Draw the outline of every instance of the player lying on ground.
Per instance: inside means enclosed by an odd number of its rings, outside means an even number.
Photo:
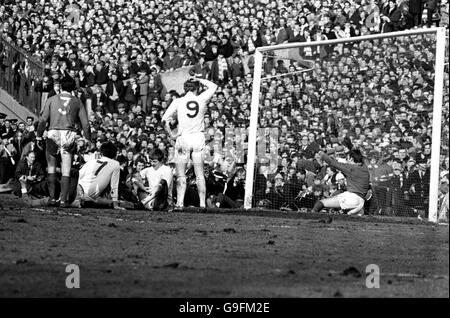
[[[161,211],[167,208],[168,204],[168,198],[169,194],[172,190],[172,182],[173,178],[172,169],[163,163],[164,155],[160,149],[154,149],[150,155],[151,165],[153,166],[140,170],[144,165],[143,161],[137,163],[137,175],[132,176],[132,182],[141,201],[145,208],[150,210]],[[146,182],[148,186],[144,186]]]
[[[319,152],[320,157],[329,165],[341,171],[347,180],[347,191],[344,192],[336,196],[320,200],[316,202],[313,208],[313,212],[318,212],[323,208],[339,208],[343,210],[350,210],[347,214],[361,214],[365,201],[367,195],[370,188],[370,179],[368,167],[364,164],[364,157],[358,149],[351,149],[347,157],[347,163],[341,163],[323,152]]]
[[[89,144],[90,142],[90,127],[86,110],[81,100],[71,94],[75,87],[75,82],[66,80],[61,83],[61,93],[51,97],[47,100],[41,113],[38,127],[36,141],[41,142],[44,131],[48,128],[48,133],[46,141],[46,156],[48,168],[49,205],[54,207],[57,203],[56,196],[56,159],[59,154],[61,157],[61,184],[60,207],[69,207],[70,174],[72,165],[73,155],[76,145],[76,126],[79,122],[82,128],[84,137]]]
[[[184,198],[186,190],[186,169],[189,159],[192,159],[199,196],[201,209],[206,209],[206,186],[204,174],[204,169],[203,154],[205,147],[204,124],[204,118],[207,108],[207,104],[217,89],[217,85],[210,81],[203,79],[190,79],[184,83],[184,89],[186,93],[184,96],[174,100],[170,105],[162,119],[163,124],[171,137],[176,140],[174,157],[177,174],[177,197],[176,210],[182,210],[184,206]],[[176,114],[178,122],[178,131],[175,135],[170,126],[170,121]],[[200,93],[200,84],[206,86],[206,90]]]
[[[88,202],[92,205],[104,206],[106,205],[111,206],[115,209],[125,210],[119,205],[118,196],[118,191],[120,175],[120,164],[115,159],[117,155],[117,148],[112,142],[107,142],[101,145],[100,150],[102,157],[99,159],[91,159],[81,168],[79,174],[78,187],[75,201],[72,204],[73,207],[81,207]],[[105,197],[107,189],[110,189],[110,195],[111,199]]]

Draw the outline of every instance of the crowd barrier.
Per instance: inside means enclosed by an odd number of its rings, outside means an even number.
[[[26,53],[9,42],[4,38],[0,36],[0,87],[16,100],[19,103],[33,113],[38,115],[41,107],[41,94],[35,90],[37,84],[43,75],[44,68],[42,63],[34,60]]]

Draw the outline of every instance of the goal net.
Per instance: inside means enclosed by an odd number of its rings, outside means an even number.
[[[434,28],[322,41],[322,35],[316,34],[312,40],[305,34],[307,41],[260,48],[256,49],[246,167],[245,208],[259,208],[308,212],[317,200],[336,195],[346,190],[346,178],[341,172],[321,162],[316,154],[322,150],[339,160],[345,161],[347,152],[352,148],[361,149],[370,171],[371,187],[364,208],[366,214],[422,217],[436,222],[440,217],[439,211],[448,192],[448,106],[448,58],[445,54],[447,45],[445,28]],[[328,210],[334,213],[344,213],[337,210]]]

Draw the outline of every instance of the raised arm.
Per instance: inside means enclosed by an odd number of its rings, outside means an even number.
[[[335,159],[322,152],[321,153],[321,157],[327,164],[340,170],[343,174],[347,176],[350,172],[352,167],[352,165],[344,163],[341,163],[339,162]]]
[[[209,100],[214,94],[218,87],[216,84],[206,79],[203,79],[199,78],[198,80],[199,82],[207,87],[206,91],[201,94],[200,96],[206,98],[204,99]]]
[[[320,170],[320,165],[315,161],[314,160],[300,159],[297,163],[297,168],[300,169],[304,169],[309,171],[315,173],[319,170]]]

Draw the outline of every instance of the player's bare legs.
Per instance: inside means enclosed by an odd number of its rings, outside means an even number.
[[[177,202],[176,207],[181,208],[185,207],[184,206],[184,198],[186,190],[186,163],[179,159],[176,161],[177,181]]]
[[[60,201],[61,205],[65,205],[68,201],[70,185],[70,174],[72,163],[72,154],[66,151],[67,150],[62,150],[61,155],[61,171],[62,175],[61,180],[61,192]]]
[[[48,170],[48,179],[49,199],[49,205],[55,205],[56,203],[56,160],[55,156],[52,155],[47,152],[46,153],[47,164]]]
[[[74,200],[71,204],[72,207],[78,208],[82,208],[84,204],[84,191],[82,187],[78,184],[77,186],[75,199]]]
[[[206,183],[204,174],[203,153],[201,152],[196,152],[198,151],[192,153],[192,158],[194,170],[196,176],[196,180],[197,186],[200,202],[200,208],[205,208],[206,206]]]
[[[364,201],[362,201],[358,206],[351,210],[346,213],[349,215],[353,215],[358,214],[356,215],[362,216],[364,213],[363,209],[364,207]]]
[[[341,205],[338,196],[335,196],[317,201],[313,208],[312,212],[318,212],[323,208],[332,208],[341,209]],[[360,214],[362,209],[364,206],[364,201],[362,201],[362,203],[357,206],[349,211],[347,214],[350,215]]]
[[[320,200],[317,201],[314,206],[312,211],[315,212],[319,212],[321,209],[326,208],[341,208],[339,200],[337,196],[334,197],[328,198]]]

